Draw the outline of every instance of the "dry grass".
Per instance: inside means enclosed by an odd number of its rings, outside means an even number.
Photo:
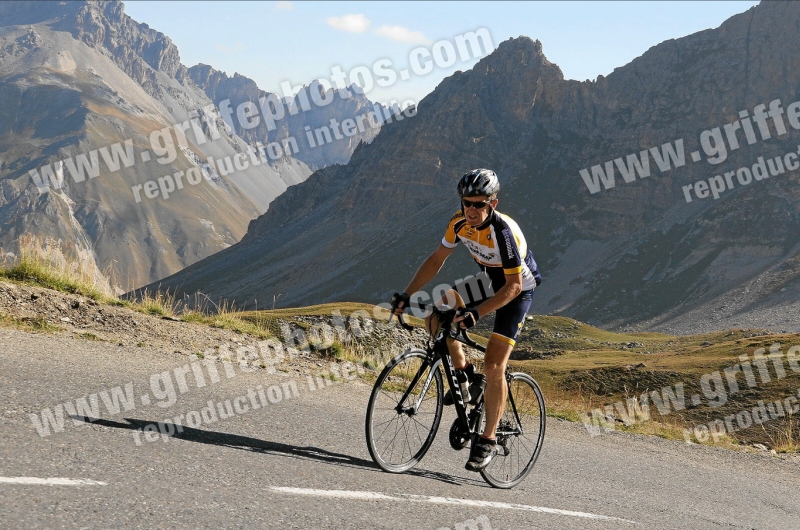
[[[215,304],[209,300],[202,304],[196,304],[200,309],[180,312],[178,302],[172,293],[161,291],[153,292],[146,290],[133,301],[124,300],[117,297],[105,277],[96,273],[93,261],[80,257],[68,247],[64,247],[60,242],[29,237],[20,239],[19,255],[0,251],[0,277],[12,281],[84,296],[109,305],[124,307],[151,316],[176,318],[180,315],[181,320],[198,323],[248,334],[261,338],[269,338],[274,334],[269,331],[272,317],[261,312],[246,312],[238,309],[232,304]]]
[[[74,245],[55,240],[25,235],[18,240],[18,254],[0,250],[0,277],[12,281],[84,296],[109,305],[120,306],[148,315],[162,317],[177,317],[179,305],[174,295],[160,291],[145,291],[134,301],[122,300],[115,295],[116,290],[106,276],[113,277],[113,271],[109,265],[105,275],[99,272],[92,257],[76,249]],[[181,315],[183,320],[246,333],[262,338],[270,337],[269,327],[262,317],[238,310],[231,304],[216,305],[209,301],[198,306],[206,310],[188,311]]]
[[[740,377],[741,391],[727,394],[725,405],[712,408],[704,397],[698,407],[689,402],[690,395],[699,394],[702,399],[701,376],[738,364],[740,354],[752,355],[757,348],[769,348],[775,342],[781,343],[784,353],[787,347],[800,344],[800,334],[775,334],[757,330],[732,330],[692,336],[674,336],[646,333],[624,334],[608,332],[567,318],[538,316],[528,323],[516,349],[518,360],[510,362],[513,369],[531,373],[542,387],[547,403],[549,415],[577,421],[594,409],[621,402],[679,383],[683,384],[687,408],[661,417],[650,400],[651,419],[627,426],[615,420],[616,430],[683,440],[684,430],[754,407],[759,400],[769,403],[796,393],[800,376],[787,369],[786,378],[775,378],[767,384],[759,382],[757,387],[745,389]],[[779,418],[769,421],[765,429],[755,426],[701,442],[693,438],[692,442],[735,448],[759,442],[778,451],[800,451],[800,437],[796,420]],[[615,418],[621,416],[614,410]]]
[[[789,453],[800,452],[800,426],[792,413],[789,411],[787,420],[783,428],[779,430],[776,437],[770,437],[772,441],[771,448],[780,453]]]
[[[82,295],[100,301],[106,301],[115,297],[110,283],[104,275],[98,270],[92,257],[85,252],[78,249],[72,244],[65,244],[58,240],[29,235],[19,237],[18,246],[18,255],[0,250],[0,276],[12,280],[65,292]],[[110,265],[107,272],[111,272]]]
[[[239,309],[232,303],[225,302],[215,303],[203,293],[195,293],[194,303],[190,305],[191,309],[184,305],[180,312],[180,317],[182,321],[198,323],[221,329],[226,329],[264,339],[274,337],[274,332],[270,330],[270,321],[258,311],[246,311]],[[177,304],[173,297],[170,302],[173,312],[177,312]]]
[[[7,326],[11,326],[25,331],[36,332],[53,333],[61,330],[60,327],[52,325],[44,317],[26,318],[18,318],[4,314],[0,314],[0,323]]]
[[[167,292],[156,291],[155,293],[145,290],[137,301],[131,305],[131,307],[146,314],[163,317],[168,316],[174,316],[176,306],[175,297]]]
[[[381,371],[387,360],[379,358],[375,355],[374,351],[356,340],[348,340],[344,344],[338,343],[333,343],[339,346],[336,357],[338,360],[351,362],[369,369],[373,371]]]

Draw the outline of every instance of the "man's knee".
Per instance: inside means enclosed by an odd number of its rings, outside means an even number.
[[[496,370],[505,371],[513,346],[497,339],[492,337],[489,342],[484,359],[484,369],[488,374]]]
[[[507,360],[500,358],[495,358],[484,356],[484,364],[487,368],[496,369],[504,369],[507,364]]]
[[[434,304],[439,307],[446,305],[451,308],[458,308],[465,307],[464,301],[456,290],[450,289],[443,293],[443,297]]]
[[[484,374],[491,375],[499,373],[504,373],[508,362],[494,362],[484,361]]]

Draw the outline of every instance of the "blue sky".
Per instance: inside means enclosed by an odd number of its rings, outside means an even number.
[[[390,59],[397,72],[408,68],[410,51],[421,46],[430,50],[435,43],[486,27],[494,46],[509,38],[524,35],[541,41],[546,58],[559,65],[567,79],[585,80],[608,74],[663,41],[719,26],[724,20],[757,4],[753,1],[671,2],[183,2],[125,1],[125,10],[132,18],[168,35],[179,48],[183,63],[189,66],[202,62],[233,76],[235,71],[255,80],[262,89],[284,95],[280,84],[287,81],[296,87],[317,78],[331,79],[331,69],[337,65],[347,75],[360,65],[371,69],[381,59]],[[416,102],[432,91],[441,80],[457,70],[468,70],[477,60],[459,61],[449,68],[434,67],[432,72],[382,87],[376,85],[367,95],[371,100],[385,102],[411,100]]]

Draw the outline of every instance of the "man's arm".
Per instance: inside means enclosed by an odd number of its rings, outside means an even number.
[[[517,273],[512,275],[506,275],[506,283],[501,287],[499,291],[482,303],[474,308],[478,313],[478,317],[481,318],[494,311],[503,307],[521,293],[522,277],[522,273]],[[465,319],[465,315],[454,317],[454,322],[459,322]],[[464,328],[463,324],[461,327]]]
[[[503,307],[520,294],[522,290],[522,273],[518,273],[505,276],[506,281],[499,291],[482,303],[476,307],[480,318]]]
[[[454,248],[448,248],[440,243],[436,250],[432,253],[418,269],[405,291],[407,293],[412,295],[420,289],[431,280],[435,277],[448,257],[453,252]]]

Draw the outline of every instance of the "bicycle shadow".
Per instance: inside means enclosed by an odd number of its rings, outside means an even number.
[[[178,432],[178,425],[168,422],[161,422],[162,430],[157,432],[160,438],[163,435],[192,442],[221,446],[278,456],[285,456],[377,472],[383,472],[373,461],[311,446],[300,447],[284,443],[268,441],[241,435],[202,430],[181,425],[182,432]],[[157,426],[158,422],[129,418],[123,418],[128,423],[77,415],[68,415],[71,419],[112,428],[135,430],[141,430],[150,425]],[[474,479],[454,476],[446,473],[417,469],[411,469],[404,474],[440,481],[455,485],[486,485],[482,482]]]

